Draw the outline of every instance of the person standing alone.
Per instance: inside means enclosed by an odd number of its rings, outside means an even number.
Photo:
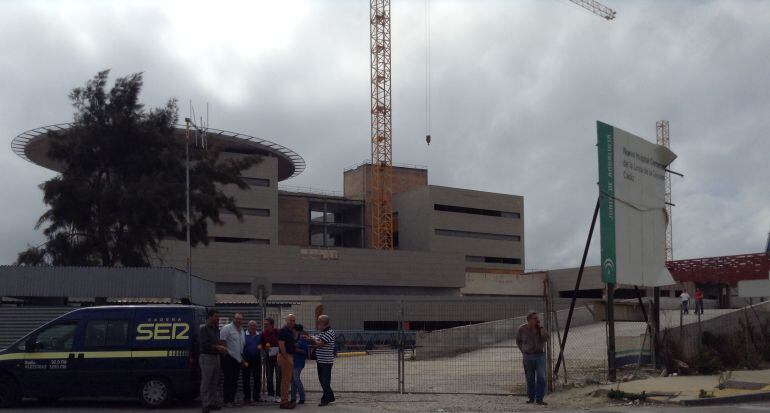
[[[223,327],[220,334],[221,340],[225,342],[227,353],[223,355],[222,362],[222,368],[224,375],[223,391],[224,399],[224,404],[227,408],[236,406],[235,398],[241,366],[243,362],[243,352],[245,345],[245,336],[242,327],[243,315],[240,313],[234,313],[233,322]]]
[[[527,322],[519,327],[516,336],[516,343],[523,356],[523,365],[527,384],[528,404],[534,402],[540,405],[548,405],[544,400],[544,396],[546,388],[546,363],[545,344],[549,337],[549,333],[540,323],[538,313],[533,311],[527,314]]]
[[[217,402],[217,390],[220,372],[220,354],[227,354],[227,348],[220,343],[219,318],[218,311],[210,308],[207,313],[207,322],[200,327],[199,336],[199,364],[201,371],[200,396],[202,407],[202,412],[207,413],[211,410],[220,410],[220,406]]]
[[[316,352],[316,361],[319,381],[323,390],[323,394],[319,406],[326,406],[335,401],[335,396],[331,386],[332,369],[335,357],[336,341],[336,334],[330,325],[330,318],[326,315],[320,315],[317,320],[316,327],[321,333],[317,336],[312,338]]]

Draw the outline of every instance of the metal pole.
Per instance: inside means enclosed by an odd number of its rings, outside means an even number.
[[[405,321],[404,312],[404,305],[403,300],[398,301],[400,305],[399,316],[400,321],[398,326],[399,338],[398,363],[398,394],[405,394],[405,364],[404,360],[405,346],[405,336],[404,325]]]
[[[682,345],[683,335],[683,318],[684,308],[682,304],[682,302],[680,302],[680,319],[679,330],[680,336],[679,340],[680,346]]]
[[[660,287],[653,287],[653,307],[652,311],[653,327],[653,334],[652,338],[653,350],[652,354],[653,360],[653,365],[658,369],[659,356],[658,358],[659,344],[660,318]]]
[[[640,291],[638,286],[634,286],[635,293],[639,303],[640,307],[640,311],[642,312],[644,321],[646,325],[645,336],[649,333],[650,337],[652,337],[652,329],[644,303],[642,299]],[[639,365],[641,365],[641,356],[643,352],[644,340],[643,340],[641,349],[640,350]]]
[[[600,208],[600,200],[598,197],[597,200],[585,246],[578,275],[573,292],[573,294],[566,322],[564,335],[561,339],[561,346],[559,354],[553,373],[558,377],[558,371],[563,359],[563,355],[576,301],[578,291],[580,286],[591,241]]]
[[[635,294],[641,307],[642,315],[643,313],[643,318],[649,329],[650,326],[648,316],[642,299],[640,291],[638,288],[638,286],[634,286]]]
[[[545,327],[549,334],[553,331],[553,323],[552,323],[554,315],[552,308],[553,303],[550,299],[550,284],[547,278],[543,282],[544,289],[543,292],[543,298],[545,305],[544,317]],[[551,369],[553,366],[553,341],[549,339],[546,347],[547,363],[547,383],[549,391],[554,391],[555,387],[554,382],[554,375]],[[558,332],[558,325],[557,330]]]
[[[607,301],[606,310],[608,333],[608,381],[612,382],[616,381],[616,371],[615,348],[614,308],[614,296],[615,284],[611,283],[607,283]]]
[[[323,247],[327,247],[327,203],[324,199],[323,204],[323,241],[322,243]]]
[[[190,226],[191,222],[190,215],[190,170],[189,147],[189,133],[190,121],[188,117],[186,120],[185,145],[185,161],[186,182],[185,187],[186,209],[186,236],[187,248],[186,269],[188,281],[188,296],[192,304],[192,286],[191,263],[191,245]]]

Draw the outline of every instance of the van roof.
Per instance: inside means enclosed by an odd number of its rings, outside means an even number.
[[[110,305],[100,306],[82,307],[74,309],[70,312],[79,311],[95,311],[115,309],[188,309],[206,309],[206,307],[196,305],[174,304],[150,304],[146,305]]]

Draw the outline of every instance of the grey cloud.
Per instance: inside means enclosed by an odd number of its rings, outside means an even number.
[[[578,265],[597,193],[595,120],[601,120],[654,141],[656,120],[669,119],[673,149],[679,156],[673,167],[687,176],[674,181],[675,256],[679,258],[760,251],[770,225],[769,144],[770,82],[765,73],[770,64],[770,3],[741,1],[677,2],[604,2],[618,10],[618,19],[608,23],[565,1],[432,1],[432,146],[424,144],[424,2],[393,1],[393,97],[394,149],[396,162],[428,165],[431,183],[524,195],[528,268],[547,268]],[[145,71],[144,102],[156,107],[172,96],[179,97],[182,116],[191,98],[199,110],[210,101],[213,127],[243,132],[273,140],[299,152],[309,163],[306,172],[286,184],[341,190],[343,168],[365,159],[369,154],[368,13],[366,1],[297,3],[304,11],[287,38],[262,40],[288,43],[266,53],[240,54],[228,43],[238,41],[219,35],[227,21],[207,20],[191,21],[189,30],[207,30],[211,40],[196,60],[181,53],[169,29],[177,17],[146,3],[32,3],[17,1],[0,3],[0,52],[4,58],[0,73],[5,82],[0,92],[0,132],[7,140],[27,129],[72,118],[67,93],[101,69],[112,68],[115,76]],[[52,174],[0,150],[4,212],[0,224],[6,236],[0,242],[0,262],[11,262],[24,245],[42,240],[32,227],[43,209],[37,185]],[[590,261],[597,262],[598,246],[593,243]],[[193,16],[199,4],[188,4]]]

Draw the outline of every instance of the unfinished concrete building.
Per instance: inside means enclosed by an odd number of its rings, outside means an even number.
[[[217,292],[231,294],[250,293],[254,279],[269,280],[273,294],[309,295],[344,294],[451,295],[474,294],[509,294],[516,291],[511,281],[524,270],[524,202],[521,196],[429,185],[427,168],[399,166],[393,167],[394,250],[371,249],[371,216],[366,209],[372,196],[368,181],[371,167],[367,162],[343,171],[343,194],[279,189],[278,184],[304,171],[304,160],[296,153],[275,143],[243,134],[209,129],[209,145],[219,144],[224,147],[223,156],[236,157],[256,154],[262,156],[262,162],[241,174],[250,187],[247,191],[228,186],[224,191],[234,196],[243,215],[242,222],[231,214],[221,214],[224,225],[210,225],[210,244],[192,249],[192,268],[194,274],[216,282]],[[70,127],[65,124],[26,131],[14,140],[13,149],[19,156],[57,172],[62,169],[47,157],[49,132]],[[184,268],[187,254],[185,242],[165,241],[163,253],[157,263]],[[474,289],[466,286],[473,277],[504,278],[503,288]],[[182,140],[184,131],[180,129],[176,132]]]

